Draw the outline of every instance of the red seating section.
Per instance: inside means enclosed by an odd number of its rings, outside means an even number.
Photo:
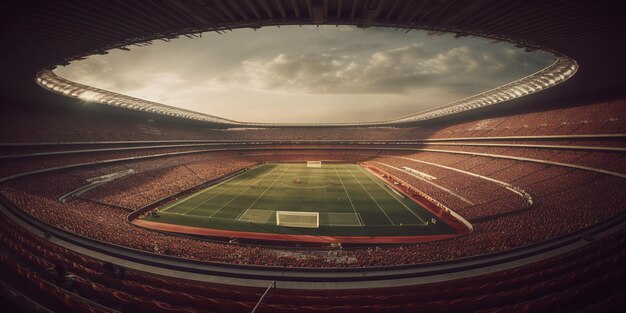
[[[390,290],[320,291],[272,290],[262,307],[264,312],[417,312],[471,311],[492,312],[529,312],[569,308],[574,310],[609,298],[621,290],[620,283],[626,276],[626,269],[622,266],[626,260],[626,231],[623,231],[563,255],[508,270],[462,279]],[[102,311],[92,301],[117,309],[147,312],[249,312],[263,290],[243,287],[227,286],[170,279],[152,274],[130,271],[124,279],[107,277],[101,273],[102,264],[92,258],[78,254],[35,236],[2,216],[0,223],[7,235],[2,237],[0,259],[1,266],[12,270],[64,303],[73,311],[89,310],[95,312]],[[54,264],[65,264],[68,272],[75,276],[75,290],[79,297],[42,278],[41,272]]]
[[[318,128],[222,130],[203,129],[194,126],[87,116],[83,113],[63,114],[32,114],[18,111],[0,116],[0,142],[112,141],[131,140],[330,140],[410,140],[458,138],[450,141],[407,146],[456,152],[490,154],[495,157],[427,151],[389,150],[383,145],[317,145],[268,143],[257,150],[229,150],[127,161],[34,175],[0,184],[2,196],[34,217],[78,235],[147,251],[205,261],[300,267],[355,267],[394,265],[447,260],[509,250],[577,231],[623,214],[626,207],[626,185],[621,177],[584,170],[496,157],[522,157],[589,167],[626,175],[626,153],[619,151],[580,150],[570,146],[626,148],[625,138],[569,139],[550,140],[544,138],[495,140],[486,137],[626,133],[626,100],[442,125],[402,128]],[[409,184],[455,211],[473,224],[474,233],[450,240],[395,247],[371,247],[339,251],[335,259],[304,250],[294,256],[269,247],[250,247],[178,237],[139,228],[124,222],[128,213],[167,196],[195,188],[261,162],[331,160],[354,163],[368,161]],[[263,312],[435,312],[462,311],[497,312],[576,311],[609,311],[624,304],[625,253],[626,232],[622,231],[569,253],[504,271],[431,284],[389,289],[328,291],[272,290],[261,308]],[[24,280],[30,286],[48,295],[50,304],[75,312],[116,310],[138,312],[250,312],[264,290],[181,280],[130,270],[123,280],[102,275],[103,262],[58,246],[27,231],[4,216],[0,216],[0,267]],[[123,158],[195,150],[203,147],[168,147],[0,159],[0,177],[38,169]],[[93,189],[66,203],[58,202],[59,196],[85,185],[86,179],[131,169],[136,173]],[[47,269],[62,263],[76,279],[69,291],[45,275]],[[25,146],[8,147],[1,155],[63,151],[65,146]],[[409,167],[437,178],[429,185],[400,168]],[[490,179],[499,180],[531,195],[533,204]],[[496,144],[557,145],[571,148],[500,146]],[[33,125],[30,132],[16,132],[20,125]],[[130,147],[130,143],[111,143],[102,147]],[[87,149],[93,146],[76,144],[72,149]]]

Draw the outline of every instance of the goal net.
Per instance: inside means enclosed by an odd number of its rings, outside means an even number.
[[[315,228],[319,228],[319,212],[309,212],[287,211],[276,211],[276,223],[278,226],[297,227]]]
[[[317,168],[321,168],[321,161],[307,161],[307,167]]]

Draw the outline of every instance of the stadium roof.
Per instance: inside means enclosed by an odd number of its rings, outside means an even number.
[[[159,114],[203,121],[215,127],[330,126],[360,126],[413,125],[427,119],[439,118],[501,102],[527,105],[614,94],[626,91],[626,75],[622,53],[626,43],[626,29],[622,26],[626,4],[613,1],[508,1],[488,0],[466,1],[427,0],[423,1],[379,0],[243,0],[221,1],[215,0],[91,2],[90,1],[4,1],[0,15],[2,40],[0,52],[5,64],[2,74],[2,92],[25,102],[40,102],[53,96],[33,83],[38,74],[37,82],[56,92],[106,104]],[[204,31],[222,32],[235,28],[299,24],[343,24],[361,27],[378,26],[394,27],[400,30],[423,29],[433,32],[453,32],[460,36],[473,35],[491,38],[496,41],[510,41],[527,50],[543,49],[555,53],[559,58],[557,62],[536,75],[532,75],[514,83],[432,110],[393,120],[370,123],[342,124],[278,124],[244,123],[175,108],[160,104],[111,93],[66,81],[51,72],[52,67],[96,53],[105,53],[109,49],[148,44],[152,40],[167,40],[180,36],[195,36]]]

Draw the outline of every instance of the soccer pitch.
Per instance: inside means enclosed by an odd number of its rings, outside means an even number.
[[[229,179],[167,204],[158,209],[158,217],[148,216],[142,218],[148,221],[222,230],[284,234],[301,234],[321,236],[396,236],[441,235],[453,234],[455,231],[418,203],[396,191],[385,182],[357,164],[323,164],[321,168],[309,167],[305,164],[283,163],[272,163],[259,165]],[[279,226],[276,222],[276,211],[319,212],[319,228],[306,228]]]

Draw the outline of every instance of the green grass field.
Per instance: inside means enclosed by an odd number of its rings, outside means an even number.
[[[159,217],[145,216],[144,220],[190,226],[240,231],[337,236],[402,236],[451,234],[455,231],[437,218],[418,203],[396,192],[383,181],[365,169],[355,164],[323,164],[321,168],[311,168],[304,164],[291,164],[262,164],[227,180],[167,204],[158,209]],[[276,225],[276,211],[319,212],[319,228],[305,228],[280,226]]]

